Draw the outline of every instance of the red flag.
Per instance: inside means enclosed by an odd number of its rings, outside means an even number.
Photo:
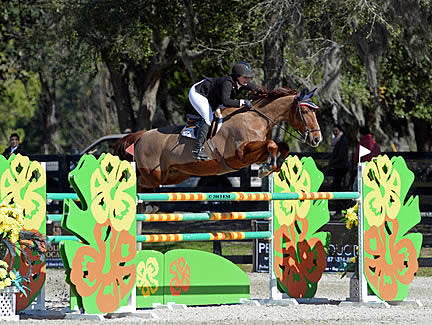
[[[129,147],[127,147],[125,151],[130,154],[134,157],[134,144],[130,145]]]

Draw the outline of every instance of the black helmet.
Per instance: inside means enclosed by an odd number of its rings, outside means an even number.
[[[232,69],[232,73],[235,77],[239,77],[242,76],[251,78],[253,76],[251,68],[249,64],[244,62],[239,62],[235,63]]]

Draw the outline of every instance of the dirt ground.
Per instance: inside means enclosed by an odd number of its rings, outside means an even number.
[[[320,304],[277,305],[252,303],[248,304],[212,306],[208,307],[188,307],[184,309],[169,308],[143,310],[135,314],[126,314],[119,318],[98,320],[82,319],[64,319],[65,315],[72,315],[68,312],[69,300],[69,289],[64,280],[64,269],[48,269],[47,274],[45,303],[48,311],[38,316],[21,315],[21,320],[17,322],[7,322],[21,324],[40,324],[42,318],[44,325],[53,324],[63,325],[112,323],[113,324],[137,324],[145,322],[163,324],[283,324],[287,323],[304,324],[410,324],[430,324],[432,320],[432,297],[431,293],[432,283],[432,277],[416,277],[411,284],[408,301],[417,303],[396,306],[376,308],[369,306],[343,306],[338,304],[346,300],[349,295],[349,279],[345,278],[341,279],[338,274],[324,274],[319,284],[316,298],[327,298],[328,302]],[[248,273],[251,283],[250,291],[252,299],[263,299],[269,297],[269,287],[268,274],[262,273]]]

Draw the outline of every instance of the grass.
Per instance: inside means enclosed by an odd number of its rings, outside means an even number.
[[[156,250],[165,253],[170,250],[179,249],[192,249],[204,251],[208,252],[213,253],[213,242],[180,242],[158,243],[143,243],[142,248],[144,250]],[[251,255],[253,252],[253,243],[250,241],[221,241],[222,251],[222,256],[233,255]],[[252,264],[236,264],[245,272],[252,272],[253,267]]]
[[[175,242],[171,243],[143,243],[142,249],[152,249],[165,253],[170,250],[177,249],[193,249],[200,250],[212,253],[213,251],[213,242]],[[226,256],[229,255],[251,255],[253,252],[253,245],[252,241],[221,241],[222,251],[222,255]],[[420,267],[416,273],[416,276],[423,277],[428,277],[432,276],[432,267]],[[432,257],[432,248],[427,248],[423,247],[420,253],[420,257]],[[252,264],[236,264],[245,272],[252,272],[253,267]]]
[[[428,277],[432,276],[432,267],[419,267],[418,271],[416,272],[416,276],[424,277]],[[425,258],[432,258],[432,248],[427,248],[423,247],[421,250],[420,255],[420,257]]]
[[[211,242],[170,242],[168,243],[143,243],[142,245],[142,249],[145,250],[156,250],[162,252],[160,253],[165,253],[168,251],[176,249],[194,249],[213,253],[213,243]]]
[[[422,277],[431,277],[432,275],[432,268],[430,267],[419,267],[418,271],[416,272],[415,276]]]

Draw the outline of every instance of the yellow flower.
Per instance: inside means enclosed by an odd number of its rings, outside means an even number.
[[[346,226],[348,229],[352,229],[353,226],[358,226],[358,202],[356,205],[350,208],[345,211],[345,216],[344,220],[346,221]]]
[[[292,192],[310,192],[311,188],[311,181],[310,176],[307,171],[303,169],[302,163],[296,155],[287,159],[281,168],[281,172],[284,176],[283,180],[278,177],[274,177],[275,185],[276,185],[284,189],[281,193]],[[311,200],[281,200],[279,201],[274,201],[275,216],[276,215],[280,225],[290,225],[295,219],[296,214],[301,219],[305,218],[309,212],[311,204]]]
[[[137,269],[137,288],[141,291],[143,296],[149,296],[153,294],[157,291],[159,287],[159,283],[156,277],[159,273],[159,265],[155,257],[149,257],[146,261],[142,261],[138,264]]]
[[[6,278],[7,274],[7,270],[3,268],[0,268],[0,278],[2,279]]]
[[[46,217],[46,209],[45,198],[37,190],[44,186],[46,181],[45,172],[40,163],[35,161],[30,161],[28,157],[17,155],[14,160],[10,163],[10,168],[3,173],[0,178],[0,192],[1,196],[5,202],[10,202],[13,197],[14,202],[20,203],[15,205],[16,213],[22,214],[21,206],[26,212],[25,224],[28,229],[39,229],[43,221]],[[40,176],[36,178],[33,177],[35,173]],[[23,193],[24,186],[27,190]]]
[[[366,196],[364,202],[364,214],[370,226],[375,226],[379,227],[384,221],[386,215],[391,219],[395,219],[401,207],[400,195],[401,189],[401,180],[398,171],[393,169],[392,161],[385,155],[384,156],[380,156],[374,161],[368,163],[364,171],[363,181],[366,186],[372,189]]]
[[[11,286],[12,283],[10,278],[6,278],[4,281],[6,287]]]
[[[12,271],[10,271],[9,274],[9,276],[11,280],[15,280],[16,278],[16,274]]]
[[[91,177],[91,186],[92,202],[90,208],[94,216],[98,223],[103,223],[109,218],[116,231],[128,230],[135,219],[136,207],[135,197],[131,196],[124,191],[136,185],[136,175],[134,170],[130,163],[125,161],[121,161],[118,157],[107,154],[100,164],[101,168],[96,170]],[[129,176],[128,178],[123,177],[126,171]]]

